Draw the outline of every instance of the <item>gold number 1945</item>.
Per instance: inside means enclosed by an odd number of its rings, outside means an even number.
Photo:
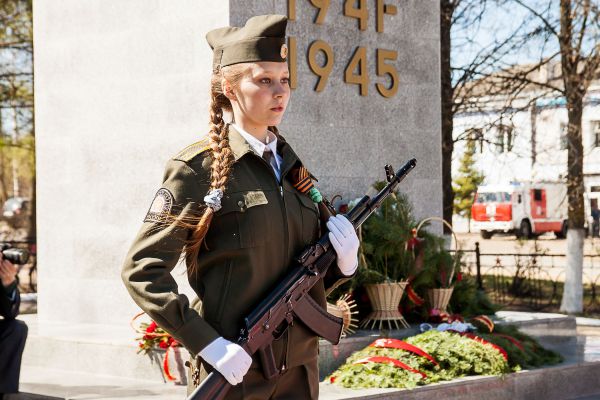
[[[319,77],[319,79],[315,88],[315,91],[319,92],[323,91],[333,68],[334,62],[334,56],[332,48],[325,42],[321,40],[317,40],[311,44],[308,50],[308,60],[310,69]],[[319,52],[323,52],[325,57],[325,63],[321,66],[317,61],[317,55]]]
[[[360,88],[360,96],[368,96],[368,89],[369,79],[367,69],[367,56],[365,47],[358,47],[352,57],[344,72],[344,82],[349,83],[358,84]],[[353,72],[358,69],[357,73]]]

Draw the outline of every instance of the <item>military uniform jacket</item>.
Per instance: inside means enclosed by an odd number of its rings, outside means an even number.
[[[229,142],[235,159],[221,204],[222,208],[215,213],[198,258],[199,271],[195,274],[188,273],[188,280],[198,296],[190,305],[186,296],[178,294],[176,285],[170,273],[178,261],[183,245],[190,236],[190,231],[162,221],[163,215],[155,210],[149,213],[128,254],[122,272],[124,282],[136,303],[194,355],[219,336],[232,340],[237,339],[244,318],[286,274],[294,258],[306,245],[319,238],[319,220],[317,207],[308,196],[295,190],[287,175],[293,167],[297,167],[301,162],[290,146],[282,137],[278,136],[278,152],[282,157],[280,184],[269,164],[255,153],[241,135],[230,125]],[[181,216],[197,214],[204,207],[203,198],[209,192],[211,158],[209,152],[200,150],[208,143],[201,142],[187,148],[167,163],[162,189],[172,196],[172,206],[168,200],[163,202],[172,214]],[[273,348],[278,367],[293,367],[315,359],[318,351],[318,338],[299,321],[295,321],[286,334],[274,342]],[[325,309],[325,285],[322,281],[311,290],[310,295]],[[338,268],[329,268],[333,270],[331,285],[343,276]]]

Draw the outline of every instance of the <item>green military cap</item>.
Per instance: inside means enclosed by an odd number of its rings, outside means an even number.
[[[287,22],[287,17],[282,15],[261,15],[250,18],[242,28],[236,27],[228,27],[216,29],[207,33],[206,38],[214,53],[213,68],[222,67],[239,63],[265,61],[285,62],[287,57],[287,46],[285,42],[285,34]]]

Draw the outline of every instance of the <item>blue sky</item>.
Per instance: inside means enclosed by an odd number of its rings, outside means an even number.
[[[452,36],[453,43],[452,60],[452,66],[461,66],[469,64],[478,52],[492,45],[496,42],[502,41],[518,29],[522,32],[533,29],[539,25],[539,19],[533,17],[529,11],[513,2],[507,5],[500,6],[489,4],[480,23],[471,25],[466,30],[459,26],[453,27]],[[552,38],[548,47],[543,48],[541,40],[535,41],[520,49],[513,48],[503,59],[503,64],[523,64],[538,61],[541,54],[549,55],[556,50],[556,40]],[[542,2],[533,0],[529,2],[533,7],[533,3],[548,4],[547,0]],[[535,11],[544,12],[543,7],[537,6]]]

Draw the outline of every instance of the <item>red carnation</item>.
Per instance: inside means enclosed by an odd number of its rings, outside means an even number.
[[[163,341],[160,341],[159,343],[159,347],[163,349],[166,349],[168,346],[167,342]]]
[[[150,325],[146,328],[146,332],[148,333],[152,333],[156,330],[157,326],[157,325],[153,320]]]
[[[414,227],[412,230],[411,228],[411,236],[412,237],[407,240],[406,247],[408,251],[412,251],[419,248],[423,240],[417,237],[417,231]]]
[[[462,273],[460,272],[458,272],[456,276],[456,281],[458,282],[462,281],[463,277]]]
[[[179,342],[175,340],[173,340],[170,342],[170,346],[173,347],[177,347],[179,346]]]

